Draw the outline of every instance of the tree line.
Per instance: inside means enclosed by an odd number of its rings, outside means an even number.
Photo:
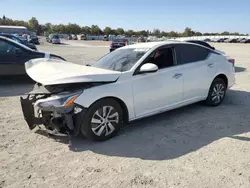
[[[241,34],[237,32],[231,33],[227,31],[221,32],[223,33],[200,33],[202,32],[195,31],[188,27],[182,32],[170,31],[171,32],[162,31],[159,29],[153,29],[153,31],[145,30],[138,31],[130,30],[125,30],[122,28],[116,28],[116,29],[109,27],[103,28],[105,29],[100,29],[98,25],[86,26],[79,26],[78,24],[72,23],[68,23],[67,25],[63,24],[53,24],[51,23],[39,24],[38,20],[34,17],[33,17],[27,22],[26,22],[22,20],[14,20],[3,16],[0,20],[0,25],[25,26],[24,27],[35,32],[39,35],[43,35],[45,31],[48,34],[52,33],[73,34],[99,35],[115,35],[138,36],[143,36],[148,37],[146,36],[152,35],[158,37],[183,37],[198,36],[229,35],[237,35],[248,36],[248,34]]]

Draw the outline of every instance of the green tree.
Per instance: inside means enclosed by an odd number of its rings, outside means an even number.
[[[91,34],[91,28],[87,26],[85,26],[81,28],[81,32],[84,34]]]
[[[160,37],[161,33],[160,29],[154,29],[152,33],[153,36]]]
[[[144,30],[140,30],[142,31],[138,31],[138,34],[141,36],[147,37],[148,36],[148,32]]]
[[[91,28],[91,34],[96,35],[101,35],[102,34],[102,30],[98,27],[100,26],[94,25],[92,25]]]
[[[179,37],[180,36],[177,32],[173,31],[170,31],[168,34],[169,37]]]
[[[197,36],[202,36],[202,33],[200,32],[194,32],[194,35]]]
[[[65,31],[66,29],[67,33],[72,34],[80,34],[81,32],[81,27],[79,25],[70,23],[67,25],[66,26]]]
[[[116,32],[118,35],[123,35],[125,33],[123,28],[118,28],[117,27]]]
[[[29,22],[30,29],[36,32],[40,31],[39,30],[39,24],[38,20],[34,17],[33,17],[29,20],[28,24]]]
[[[227,31],[225,31],[220,34],[222,35],[229,35],[231,34]]]
[[[133,30],[129,30],[124,33],[129,36],[135,35],[135,32]]]
[[[187,27],[186,27],[183,33],[184,38],[185,37],[189,37],[194,35],[194,32],[191,28]]]
[[[168,37],[168,33],[163,31],[162,31],[160,35],[162,37]]]
[[[103,32],[105,35],[109,35],[112,34],[112,28],[110,27],[106,27],[103,31]]]

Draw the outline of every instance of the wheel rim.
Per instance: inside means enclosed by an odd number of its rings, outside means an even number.
[[[94,134],[98,136],[102,136],[103,135],[107,136],[111,134],[115,129],[115,127],[119,122],[119,114],[114,107],[110,106],[103,106],[103,107],[97,110],[92,117],[91,122],[91,128]]]
[[[220,103],[224,97],[225,93],[225,88],[223,84],[219,83],[220,84],[216,84],[213,89],[211,96],[212,97],[212,101],[216,104]]]

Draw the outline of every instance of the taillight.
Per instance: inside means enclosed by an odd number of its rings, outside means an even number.
[[[235,59],[228,59],[229,62],[233,64],[234,67],[235,64]]]

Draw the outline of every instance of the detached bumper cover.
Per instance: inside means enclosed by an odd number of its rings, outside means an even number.
[[[33,104],[37,99],[36,98],[36,97],[31,98],[29,94],[27,98],[20,97],[21,106],[24,118],[26,121],[28,125],[30,130],[34,129],[36,126],[42,124],[42,122],[40,118],[35,117],[34,109]]]

